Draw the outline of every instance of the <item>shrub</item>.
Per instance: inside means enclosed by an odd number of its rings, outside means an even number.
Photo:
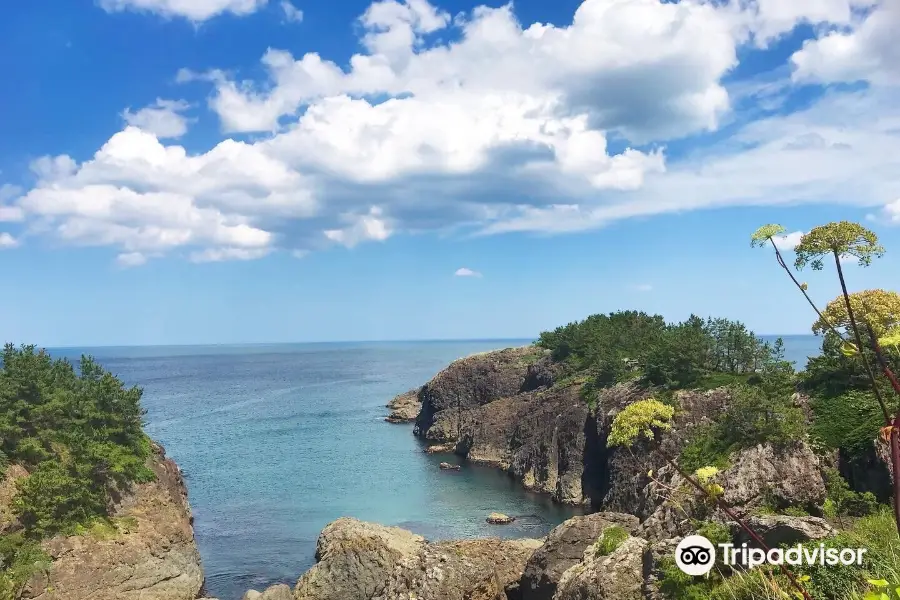
[[[50,565],[50,558],[35,541],[28,540],[20,533],[13,533],[0,536],[0,565],[3,569],[0,573],[0,600],[16,600],[21,597],[21,592],[29,580],[35,575],[48,569]]]
[[[720,420],[719,426],[724,442],[743,447],[750,447],[762,443],[768,443],[778,446],[790,445],[805,437],[805,417],[800,409],[792,405],[789,399],[778,394],[768,394],[762,387],[745,385],[733,386],[732,401]]]
[[[713,521],[707,521],[697,528],[697,534],[705,537],[712,542],[715,547],[721,544],[730,543],[732,540],[732,535],[729,527],[720,523]]]
[[[714,466],[723,470],[727,468],[730,454],[743,448],[752,447],[763,442],[779,446],[794,444],[805,437],[804,415],[800,409],[792,405],[789,398],[783,394],[779,385],[772,385],[772,379],[764,377],[764,383],[756,386],[743,384],[732,386],[732,401],[716,423],[697,427],[680,452],[679,463],[684,469],[692,471],[705,466]]]
[[[875,496],[870,492],[859,493],[851,489],[846,481],[835,468],[826,468],[823,472],[825,481],[827,498],[830,502],[829,510],[833,512],[834,516],[844,515],[855,516],[865,516],[870,515],[878,511],[880,506]]]
[[[849,459],[862,458],[871,453],[873,441],[883,423],[883,416],[871,391],[851,390],[836,396],[824,395],[813,396],[810,403],[814,418],[810,431],[812,437],[827,447],[843,450]]]
[[[729,465],[728,460],[731,449],[727,442],[723,439],[720,429],[715,425],[707,425],[694,428],[692,436],[682,450],[679,456],[679,463],[686,471],[693,472],[705,466],[713,466],[723,470],[727,469]]]
[[[713,570],[708,578],[699,578],[686,574],[678,568],[673,557],[666,556],[659,563],[660,578],[658,584],[660,590],[665,597],[674,600],[709,600],[714,589],[717,578]]]
[[[629,536],[628,532],[623,527],[616,525],[612,525],[604,530],[602,534],[595,544],[595,551],[598,556],[605,556],[610,554],[616,550]]]

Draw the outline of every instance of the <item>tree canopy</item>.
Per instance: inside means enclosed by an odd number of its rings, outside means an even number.
[[[54,360],[44,351],[31,346],[15,347],[7,344],[3,351],[0,378],[0,450],[7,459],[25,467],[31,474],[20,481],[13,506],[28,536],[36,538],[69,530],[92,519],[106,516],[113,492],[134,482],[148,480],[153,475],[146,465],[151,443],[142,430],[141,389],[128,387],[88,357],[83,357],[77,370],[66,360]]]

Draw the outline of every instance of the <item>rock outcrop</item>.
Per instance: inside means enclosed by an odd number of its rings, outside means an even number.
[[[806,444],[800,443],[792,447],[777,449],[769,445],[761,445],[741,451],[732,456],[732,465],[713,480],[724,488],[724,499],[739,516],[748,517],[761,509],[802,508],[811,513],[821,514],[825,496],[825,489],[818,458]],[[667,465],[656,471],[655,480],[646,486],[641,506],[654,507],[653,512],[641,523],[640,534],[652,542],[690,534],[696,521],[711,520],[721,521],[724,517]]]
[[[384,420],[391,423],[410,423],[415,421],[421,409],[422,402],[419,396],[419,388],[408,391],[397,396],[385,406],[392,411]]]
[[[44,542],[44,548],[53,560],[49,573],[32,579],[23,597],[36,600],[193,600],[198,597],[203,581],[200,558],[193,536],[192,519],[183,478],[178,466],[166,457],[161,446],[155,446],[150,465],[156,475],[156,481],[136,486],[125,494],[113,512],[113,522],[119,524],[118,531],[65,537],[59,536]]]
[[[555,600],[641,600],[644,583],[644,558],[648,545],[647,541],[640,538],[631,537],[626,540],[608,556],[599,555],[592,546],[586,549],[582,561],[566,571],[560,579]]]
[[[415,434],[427,439],[437,441],[458,441],[461,416],[464,412],[502,398],[507,398],[529,389],[525,381],[533,381],[534,377],[529,378],[529,368],[545,353],[540,349],[529,346],[520,348],[511,348],[478,354],[455,361],[419,389],[418,396],[422,402],[421,410],[416,419]]]
[[[767,546],[774,548],[783,544],[788,545],[823,539],[835,535],[836,530],[823,519],[818,517],[799,517],[784,515],[765,515],[761,516],[752,516],[746,519],[746,523],[760,536]],[[729,523],[736,544],[747,543],[752,546],[756,544],[750,537],[737,523]]]
[[[518,587],[521,600],[552,600],[562,575],[569,569],[582,561],[587,548],[595,543],[606,528],[617,524],[632,534],[638,526],[638,518],[632,515],[616,513],[595,513],[590,515],[571,518],[552,530],[542,545],[529,559]]]
[[[300,578],[294,590],[294,600],[394,600],[398,598],[415,598],[419,600],[506,600],[505,588],[519,579],[528,558],[542,542],[530,539],[509,541],[491,539],[428,543],[422,537],[402,529],[368,523],[349,518],[342,518],[326,526],[317,542],[316,565]]]
[[[449,449],[473,462],[492,465],[507,471],[528,489],[551,494],[557,501],[572,504],[586,504],[591,501],[583,483],[588,408],[580,394],[581,384],[553,387],[561,370],[542,349],[529,346],[483,353],[455,361],[418,390],[417,397],[423,401],[414,431],[416,435],[439,444],[441,450]]]

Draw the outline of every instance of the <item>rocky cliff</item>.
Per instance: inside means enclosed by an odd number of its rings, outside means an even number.
[[[112,527],[96,527],[78,536],[58,536],[44,542],[44,549],[52,559],[49,571],[30,580],[23,597],[36,600],[195,600],[201,591],[203,579],[199,553],[194,541],[192,519],[183,478],[178,466],[165,456],[163,447],[156,445],[149,463],[156,476],[156,481],[136,486],[123,494],[112,514]],[[28,475],[22,468],[11,467],[0,490],[0,504],[8,506],[11,479]],[[5,509],[0,509],[0,517],[9,531],[17,527]]]
[[[343,518],[328,524],[317,541],[316,565],[300,577],[293,590],[281,583],[262,592],[250,590],[243,600],[661,600],[657,586],[663,561],[672,559],[677,539],[648,537],[633,515],[605,512],[571,518],[557,527],[544,540],[508,540],[490,539],[432,542],[403,529]],[[754,516],[753,525],[772,544],[801,542],[826,538],[836,532],[818,517]],[[618,543],[602,546],[597,543],[612,526],[625,531]],[[745,541],[736,527],[733,539],[737,544]]]
[[[678,411],[671,430],[661,436],[661,442],[623,450],[606,448],[606,441],[614,416],[628,404],[648,397],[651,393],[638,385],[622,384],[600,391],[592,411],[582,397],[583,382],[576,378],[561,378],[561,367],[539,348],[529,346],[484,353],[455,361],[420,388],[397,397],[390,406],[403,406],[406,411],[421,402],[413,433],[474,462],[490,464],[508,472],[529,489],[548,493],[559,502],[633,514],[643,521],[657,513],[662,503],[658,489],[672,478],[664,456],[677,456],[697,426],[707,424],[728,407],[729,395],[725,389],[700,392],[677,392]],[[817,515],[825,496],[818,458],[803,443],[787,449],[764,447],[744,451],[721,477],[727,477],[729,500],[746,512],[773,500],[785,505],[797,505]],[[674,523],[658,524],[667,517],[656,514],[657,526],[676,533]],[[651,470],[659,474],[655,478],[648,475]]]

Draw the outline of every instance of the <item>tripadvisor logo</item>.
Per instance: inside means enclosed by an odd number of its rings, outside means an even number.
[[[744,543],[739,546],[729,543],[718,544],[723,564],[727,566],[741,566],[750,569],[766,564],[773,565],[819,565],[823,566],[852,565],[862,565],[865,548],[826,548],[822,542],[817,546],[799,544],[788,548],[775,548],[765,551],[759,548],[753,548]],[[685,574],[697,576],[705,575],[712,569],[717,555],[716,548],[705,536],[693,535],[681,540],[675,551],[675,563]]]
[[[685,574],[696,576],[705,575],[710,571],[715,561],[716,554],[715,547],[705,536],[694,535],[683,538],[677,546],[675,552],[675,563]]]

